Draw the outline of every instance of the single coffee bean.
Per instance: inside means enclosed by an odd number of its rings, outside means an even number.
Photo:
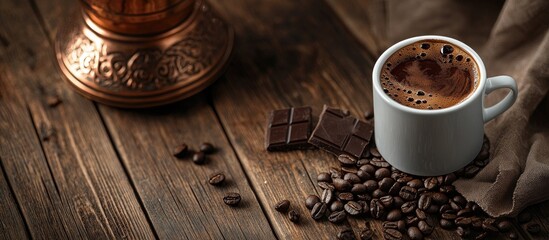
[[[416,199],[417,195],[417,190],[414,188],[409,186],[406,186],[402,187],[399,193],[399,196],[403,198],[405,200],[410,201]]]
[[[331,177],[334,178],[342,178],[343,176],[343,175],[340,170],[333,168],[331,168],[330,171]]]
[[[364,116],[366,120],[369,120],[373,118],[374,116],[374,115],[373,111],[367,110],[364,112]]]
[[[517,233],[513,231],[514,232],[511,232],[507,235],[509,239],[516,240],[514,239],[518,239],[518,235]]]
[[[447,220],[452,220],[452,221],[456,219],[458,217],[455,214],[451,213],[444,213],[440,216],[444,219]]]
[[[388,194],[380,189],[377,189],[372,192],[372,197],[375,198],[380,198],[387,195]]]
[[[372,238],[374,235],[373,231],[369,228],[365,228],[367,229],[363,229],[360,233],[360,239],[363,240],[368,240],[372,239]]]
[[[357,172],[357,176],[363,181],[364,181],[368,180],[372,178],[371,174],[367,172],[364,170],[359,169]]]
[[[510,221],[506,220],[504,220],[500,221],[497,225],[498,229],[502,232],[506,232],[510,231],[512,227],[512,223]]]
[[[283,201],[279,201],[274,207],[276,211],[281,212],[285,212],[289,209],[290,203],[290,201],[288,200],[281,200]]]
[[[467,226],[471,224],[472,222],[472,220],[470,218],[466,217],[459,217],[455,219],[455,224],[459,226]]]
[[[333,223],[339,223],[345,220],[346,218],[346,214],[344,210],[340,210],[342,211],[337,211],[333,212],[329,215],[328,220]]]
[[[438,192],[434,192],[431,197],[434,202],[438,204],[444,204],[448,202],[448,198],[445,194]]]
[[[390,221],[396,221],[401,219],[402,217],[402,213],[400,209],[394,209],[390,211],[389,211],[387,215],[387,220]]]
[[[358,172],[358,168],[357,168],[353,166],[342,166],[341,169],[342,173],[351,173],[356,174]]]
[[[416,216],[421,220],[425,220],[427,218],[427,214],[422,210],[418,208],[418,209],[415,210]]]
[[[349,214],[353,216],[357,215],[361,213],[362,213],[362,205],[354,201],[348,201],[344,206],[345,211]]]
[[[206,159],[206,155],[202,152],[197,152],[193,154],[192,161],[196,164],[202,164],[204,163]]]
[[[418,227],[417,227],[411,226],[413,227],[408,228],[407,233],[410,239],[413,240],[419,240],[423,239],[423,235],[421,231],[420,231]]]
[[[488,232],[480,232],[479,234],[475,236],[475,240],[482,240],[487,238],[488,236]]]
[[[225,179],[225,175],[222,173],[217,173],[213,175],[209,178],[209,184],[214,185],[219,185],[223,183]]]
[[[387,168],[391,165],[382,158],[380,158],[374,157],[370,162],[370,164],[376,167],[381,168]]]
[[[418,229],[425,235],[429,235],[433,232],[434,228],[434,227],[428,224],[425,220],[422,220],[418,222]]]
[[[367,188],[364,184],[358,183],[356,185],[355,183],[351,189],[351,192],[355,194],[360,194],[365,193],[367,192]]]
[[[457,203],[452,200],[449,201],[449,202],[452,209],[456,211],[458,211],[462,209],[462,207],[457,204]]]
[[[389,169],[387,168],[380,168],[376,170],[374,174],[375,179],[380,180],[387,177],[390,177],[391,173]]]
[[[353,233],[352,229],[345,229],[338,232],[337,237],[338,240],[353,240],[355,239],[354,232]]]
[[[385,239],[390,240],[402,240],[403,238],[403,237],[402,233],[395,229],[385,229],[383,235]]]
[[[368,192],[372,192],[378,188],[378,186],[379,186],[377,181],[373,180],[367,180],[364,184],[366,187]]]
[[[317,184],[320,188],[325,189],[335,190],[335,188],[333,184],[325,182],[318,182]]]
[[[372,199],[370,203],[370,213],[374,219],[380,219],[384,216],[385,212],[385,209],[383,205],[379,199]]]
[[[439,213],[445,213],[449,211],[454,211],[449,204],[446,204],[442,205],[439,209]]]
[[[531,234],[537,234],[541,231],[541,227],[540,224],[533,222],[531,222],[525,225],[527,226],[525,227],[527,231]]]
[[[347,191],[351,189],[352,187],[351,183],[343,179],[337,178],[335,179],[333,179],[333,184],[334,186],[337,191]]]
[[[328,203],[326,204],[331,203],[334,198],[333,197],[333,191],[328,189],[324,189],[322,193],[320,198],[321,202]]]
[[[187,154],[189,149],[187,144],[184,143],[174,148],[173,152],[173,156],[180,159],[185,157]]]
[[[369,151],[372,156],[377,158],[381,158],[381,155],[376,147],[371,147]]]
[[[386,196],[380,197],[379,199],[382,203],[384,206],[384,207],[388,208],[392,207],[394,202],[394,198],[392,196],[388,195]]]
[[[417,206],[417,202],[413,201],[412,201],[404,203],[401,207],[401,211],[406,214],[408,214],[415,211],[415,210]]]
[[[421,187],[423,188],[418,188],[417,191],[418,195],[426,194],[429,190],[426,188],[425,188]]]
[[[404,185],[408,184],[406,183],[412,180],[414,179],[410,176],[403,176],[398,178],[397,177],[396,181]]]
[[[358,176],[357,174],[351,173],[346,173],[344,176],[344,180],[348,181],[349,183],[354,184],[362,182],[362,181]]]
[[[209,154],[214,152],[215,150],[214,146],[211,143],[205,142],[203,143],[199,146],[199,149],[200,151],[206,153],[204,154]]]
[[[315,220],[319,220],[325,216],[327,210],[327,206],[326,203],[321,202],[317,202],[313,207],[311,211],[311,217]]]
[[[298,223],[300,219],[300,214],[294,210],[292,210],[288,212],[288,216],[290,221],[294,223]]]
[[[368,194],[357,194],[356,197],[359,201],[360,200],[369,201],[367,202],[371,201],[372,197]]]
[[[472,218],[471,216],[471,224],[473,228],[481,229],[482,227],[483,219],[477,216],[473,216]]]
[[[366,201],[362,200],[358,200],[357,203],[359,203],[362,207],[362,213],[364,214],[368,214],[369,212],[369,203]]]
[[[446,186],[441,186],[439,189],[440,192],[443,193],[447,194],[451,194],[455,192],[455,186],[451,185],[444,185]]]
[[[419,208],[423,210],[427,210],[431,205],[432,200],[431,196],[427,195],[428,194],[425,194],[421,195],[418,201],[418,208]]]
[[[398,229],[398,222],[396,221],[384,221],[382,224],[383,228],[386,229]]]
[[[361,165],[360,170],[362,170],[370,174],[370,175],[374,175],[374,174],[376,170],[376,169],[373,165],[369,164],[367,164],[362,166]]]
[[[529,212],[525,211],[524,211],[518,215],[517,218],[518,222],[520,223],[524,223],[528,222],[532,220],[532,216]]]
[[[460,207],[464,208],[467,203],[467,201],[464,197],[460,195],[457,195],[452,198],[452,201],[459,205]]]
[[[392,196],[396,196],[399,195],[400,189],[401,191],[402,184],[398,182],[395,182],[391,187],[389,190],[389,194],[394,195]]]
[[[338,161],[343,165],[351,166],[356,164],[356,159],[355,159],[348,155],[343,154],[338,156]]]
[[[317,182],[328,182],[328,183],[332,182],[332,179],[330,174],[325,172],[324,172],[317,174]]]
[[[458,226],[456,229],[456,233],[462,238],[469,238],[467,237],[471,236],[471,231],[468,227]]]
[[[495,224],[495,219],[491,218],[487,218],[483,220],[482,227],[485,231],[490,232],[497,232],[498,230],[496,226],[494,226]]]
[[[440,226],[444,229],[450,229],[454,227],[454,225],[452,221],[445,219],[440,219]]]
[[[439,206],[433,203],[432,203],[428,209],[426,210],[425,211],[425,212],[431,214],[435,214],[439,212],[437,211],[441,208]]]
[[[344,206],[344,205],[341,201],[337,200],[335,201],[333,201],[330,206],[330,211],[334,212],[343,210]]]
[[[424,183],[419,179],[414,179],[412,180],[408,182],[407,181],[407,186],[418,189],[419,188],[423,187],[424,185]]]
[[[470,208],[466,208],[462,209],[457,212],[457,216],[459,217],[463,217],[470,216],[473,214],[473,210]]]
[[[378,182],[379,188],[385,192],[389,192],[389,191],[395,182],[396,181],[391,178],[388,177],[384,178]]]
[[[452,184],[456,179],[457,181],[457,175],[456,177],[455,173],[452,173],[445,175],[444,180],[444,184]]]
[[[432,190],[437,188],[439,184],[439,181],[434,177],[429,177],[424,180],[424,185],[426,189]]]
[[[308,209],[312,209],[313,208],[315,204],[320,202],[320,198],[318,196],[314,195],[310,195],[306,198],[305,203],[305,204]]]
[[[338,199],[342,201],[350,201],[354,200],[354,195],[352,193],[346,192],[342,192],[344,193],[339,193],[338,195]]]
[[[223,199],[224,203],[231,206],[235,206],[239,204],[241,200],[241,198],[240,194],[236,193],[228,193]]]
[[[359,167],[363,166],[364,165],[369,164],[370,160],[368,159],[362,158],[364,159],[361,159],[357,160],[356,166]],[[368,153],[370,152],[366,152],[364,153]]]

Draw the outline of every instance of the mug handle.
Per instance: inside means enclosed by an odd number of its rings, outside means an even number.
[[[487,82],[485,86],[485,94],[488,94],[497,89],[503,88],[507,88],[511,90],[501,101],[490,107],[486,108],[483,107],[483,116],[484,122],[488,122],[508,109],[512,106],[516,99],[518,94],[517,86],[515,81],[512,77],[508,76],[495,76],[497,77],[486,78]]]

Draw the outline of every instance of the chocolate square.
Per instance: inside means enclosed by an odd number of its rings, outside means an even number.
[[[292,108],[280,110],[275,110],[270,113],[269,122],[267,130],[266,147],[268,151],[285,151],[301,149],[309,149],[314,147],[307,142],[311,134],[312,125],[311,108],[309,107],[300,107],[298,108]]]
[[[349,115],[348,112],[335,108],[329,107],[325,105],[322,113],[321,113],[319,121],[310,138],[309,143],[336,155],[346,154],[356,158],[362,158],[368,150],[368,145],[370,142],[373,132],[373,126],[354,117]]]

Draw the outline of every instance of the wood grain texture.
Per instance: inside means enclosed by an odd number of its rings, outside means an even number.
[[[25,224],[24,220],[21,214],[17,203],[12,193],[8,183],[2,166],[0,166],[1,169],[0,174],[0,239],[28,239],[29,237]]]
[[[158,236],[163,239],[271,239],[275,238],[271,228],[221,127],[212,109],[207,103],[205,95],[200,95],[184,101],[155,109],[129,110],[98,106],[114,143]],[[178,160],[171,155],[174,147],[185,142],[196,150],[201,142],[212,142],[219,150],[208,158],[207,163],[202,166],[193,164],[190,159]],[[59,11],[50,11],[52,3],[36,2],[50,34],[56,32]],[[238,207],[233,208],[223,204],[223,197],[229,192],[239,192],[243,200]],[[209,177],[218,172],[224,172],[227,178],[226,184],[219,187],[211,186],[208,182]],[[58,6],[66,11],[71,11],[74,1],[58,0],[54,6]]]
[[[90,238],[154,238],[154,234],[144,214],[121,164],[120,163],[93,103],[76,94],[63,82],[56,70],[52,47],[28,1],[1,1],[0,34],[3,44],[0,50],[0,60],[2,84],[2,97],[0,107],[2,125],[0,131],[0,157],[16,199],[20,206],[32,238],[45,239]],[[63,101],[60,105],[53,107],[48,106],[46,99],[55,95]]]

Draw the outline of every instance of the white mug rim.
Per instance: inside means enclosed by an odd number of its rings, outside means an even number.
[[[480,57],[472,48],[460,41],[450,37],[435,35],[425,35],[409,38],[401,41],[391,46],[379,57],[374,66],[372,75],[374,90],[385,102],[400,110],[413,113],[430,115],[447,113],[462,108],[472,102],[483,93],[486,80],[486,72],[485,67]],[[439,40],[448,42],[454,44],[467,52],[477,64],[479,72],[479,82],[473,93],[469,95],[466,99],[450,107],[441,109],[434,109],[430,110],[426,109],[417,109],[400,104],[383,92],[380,81],[381,71],[385,62],[391,55],[405,46],[423,40]]]

